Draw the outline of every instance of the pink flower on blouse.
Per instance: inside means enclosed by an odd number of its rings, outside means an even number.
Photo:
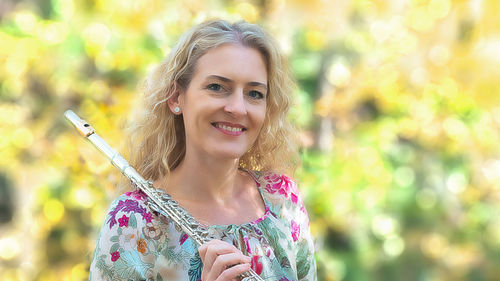
[[[153,218],[153,217],[152,213],[147,212],[143,214],[142,217],[143,220],[146,220],[146,223],[151,223],[151,222]]]
[[[294,193],[292,191],[291,195],[291,199],[294,204],[297,204],[298,200],[298,196]]]
[[[251,254],[251,250],[250,248],[249,241],[248,237],[244,237],[245,247],[246,245],[246,250],[248,254]]]
[[[261,256],[256,255],[252,257],[251,264],[251,268],[259,275],[260,275],[263,269],[263,264],[259,261],[260,257]]]
[[[116,252],[111,253],[111,261],[114,262],[120,258],[120,253],[118,251],[114,251]]]
[[[299,224],[298,224],[293,220],[292,219],[290,228],[291,230],[291,234],[294,242],[296,242],[298,239],[300,235],[300,228]]]
[[[186,234],[182,235],[179,241],[180,245],[181,245],[187,240],[188,236],[189,235]]]
[[[128,227],[129,218],[124,214],[121,218],[118,219],[119,225],[119,227],[124,227],[122,226]]]
[[[265,187],[268,192],[272,194],[276,193],[277,192],[280,194],[285,195],[287,198],[290,192],[290,189],[294,189],[293,186],[291,179],[284,175],[280,175],[274,174],[272,175],[265,176],[265,178],[268,182]]]
[[[125,195],[127,196],[131,196],[136,199],[142,201],[144,201],[146,198],[145,194],[139,190],[134,190],[136,191],[126,192]]]

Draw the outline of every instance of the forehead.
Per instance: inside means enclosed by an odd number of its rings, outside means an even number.
[[[226,77],[232,80],[252,81],[267,84],[267,76],[266,63],[261,53],[254,48],[244,46],[236,44],[223,44],[210,50],[202,56],[200,58],[197,63],[195,71],[194,78],[202,79],[207,76],[214,75],[218,75]]]

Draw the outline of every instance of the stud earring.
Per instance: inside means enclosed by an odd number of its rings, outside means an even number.
[[[174,111],[175,113],[179,113],[180,112],[180,108],[176,106],[174,109]]]

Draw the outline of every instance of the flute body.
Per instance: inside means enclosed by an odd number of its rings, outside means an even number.
[[[113,165],[121,171],[121,173],[129,179],[134,187],[144,192],[147,196],[147,204],[151,209],[173,221],[179,227],[200,246],[213,239],[208,234],[208,230],[202,226],[173,199],[166,193],[155,188],[152,181],[146,180],[118,153],[103,140],[86,121],[81,119],[71,110],[67,110],[64,115],[74,126],[80,134],[86,138],[100,151],[110,160]],[[264,280],[251,269],[239,276],[242,281],[257,281]]]

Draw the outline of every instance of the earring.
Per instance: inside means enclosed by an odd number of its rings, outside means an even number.
[[[175,114],[176,113],[179,113],[180,111],[180,109],[177,105],[174,109]]]

